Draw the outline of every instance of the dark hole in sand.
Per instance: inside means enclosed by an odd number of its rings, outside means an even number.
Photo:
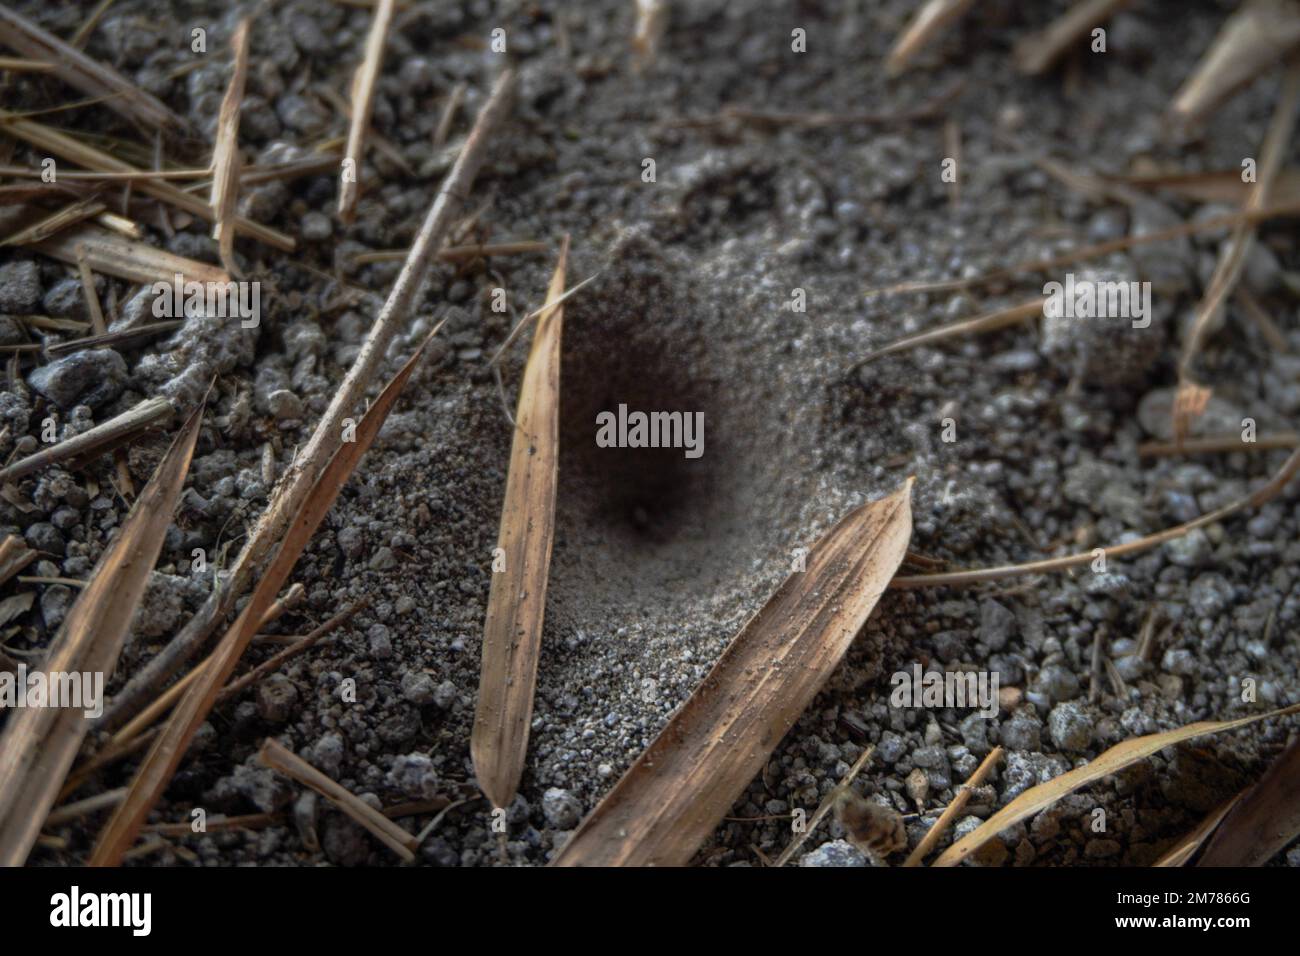
[[[551,580],[557,610],[585,617],[598,607],[598,620],[609,624],[611,614],[671,618],[718,594],[748,587],[747,573],[757,556],[770,555],[775,561],[783,548],[781,523],[769,506],[768,486],[782,471],[776,402],[739,387],[726,362],[735,358],[734,344],[721,350],[707,309],[675,288],[670,278],[616,276],[566,315],[562,384],[560,486],[557,504],[557,537]],[[703,456],[688,459],[683,448],[609,448],[596,445],[597,415],[616,411],[621,403],[630,411],[704,413]]]

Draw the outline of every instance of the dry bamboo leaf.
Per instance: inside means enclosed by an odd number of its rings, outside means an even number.
[[[845,516],[815,544],[806,558],[805,571],[793,573],[731,642],[721,658],[650,746],[589,815],[555,859],[552,865],[685,865],[814,698],[862,628],[906,552],[911,532],[910,477],[898,490]]]
[[[1230,798],[1218,806],[1195,828],[1181,838],[1151,866],[1159,868],[1181,867],[1190,859],[1216,829],[1223,818],[1243,795],[1244,791]]]
[[[75,164],[94,171],[136,174],[144,177],[134,184],[135,189],[209,222],[214,220],[213,208],[200,197],[146,172],[138,169],[59,130],[21,117],[0,108],[0,130]],[[279,231],[237,216],[234,226],[238,232],[281,250],[292,252],[297,247],[293,238]]]
[[[1245,792],[1226,815],[1197,864],[1203,867],[1226,866],[1262,866],[1282,850],[1300,834],[1300,738],[1293,741],[1256,784]]]
[[[101,557],[88,583],[67,615],[43,668],[48,674],[99,673],[108,682],[161,547],[190,464],[204,409],[201,404],[179,433],[130,512],[120,532]],[[91,724],[80,708],[24,708],[11,716],[0,742],[0,865],[23,865]]]
[[[1131,0],[1083,0],[1070,8],[1065,14],[1042,31],[1024,38],[1016,45],[1015,56],[1018,68],[1024,73],[1034,75],[1044,72],[1054,63],[1073,45],[1124,6]]]
[[[383,61],[384,47],[394,13],[394,0],[379,0],[366,42],[364,59],[354,78],[352,92],[351,121],[344,158],[345,167],[341,182],[338,211],[341,221],[349,224],[354,218],[366,135],[371,120],[374,94]]]
[[[226,590],[214,595],[159,654],[135,674],[112,703],[104,719],[109,727],[120,725],[195,653],[261,570],[270,553],[312,489],[331,456],[340,447],[344,417],[351,416],[373,380],[391,339],[407,320],[434,256],[442,245],[480,167],[493,132],[510,112],[515,74],[507,69],[499,78],[488,101],[482,107],[464,147],[430,207],[403,266],[356,357],[304,449],[277,484],[268,507],[251,531],[230,572]]]
[[[327,799],[380,840],[406,862],[414,862],[414,849],[419,845],[416,837],[273,739],[267,738],[258,756],[260,762],[308,787]]]
[[[921,49],[951,25],[964,16],[972,5],[973,0],[926,0],[910,21],[893,46],[886,61],[886,70],[891,77],[902,73]]]
[[[1203,736],[1232,730],[1266,719],[1300,712],[1300,704],[1280,709],[1226,721],[1201,721],[1173,730],[1133,738],[1108,749],[1088,764],[1027,790],[969,834],[949,847],[935,862],[933,866],[953,866],[960,863],[998,833],[1050,806],[1068,794],[1087,784],[1113,774],[1170,746]]]
[[[241,160],[238,144],[239,122],[247,72],[249,45],[249,20],[246,16],[239,22],[231,41],[234,58],[232,74],[220,107],[213,157],[213,180],[210,198],[215,220],[212,236],[218,242],[219,256],[225,268],[232,276],[240,277],[234,258],[233,246],[235,234],[236,205],[239,193]]]
[[[553,538],[558,466],[558,435],[563,308],[558,302],[564,292],[568,250],[566,235],[549,287],[545,311],[540,315],[520,390],[498,541],[506,566],[492,575],[484,629],[480,685],[471,743],[472,759],[478,784],[494,807],[509,807],[522,775],[532,713]]]
[[[969,334],[995,331],[1019,323],[1042,313],[1047,298],[1039,297],[1029,302],[1005,308],[976,317],[960,320],[905,337],[870,353],[850,367],[849,374],[881,357],[950,338]]]
[[[218,695],[284,585],[298,559],[380,429],[423,354],[425,346],[440,329],[440,322],[412,357],[389,382],[356,426],[354,439],[341,444],[297,508],[275,555],[254,589],[248,603],[213,652],[209,665],[202,668],[162,729],[138,769],[128,795],[102,831],[90,861],[91,865],[118,865],[174,773],[192,739],[214,705]]]
[[[146,126],[182,130],[189,127],[184,119],[169,109],[159,100],[133,84],[117,71],[91,58],[7,7],[0,6],[0,42],[30,59],[54,63],[54,71],[61,80],[91,96],[103,97],[106,106],[127,118]]]
[[[1292,0],[1256,0],[1242,6],[1227,19],[1208,51],[1176,95],[1171,108],[1172,116],[1184,122],[1193,121],[1203,116],[1278,61],[1300,42],[1300,4]]]
[[[230,276],[218,267],[161,250],[89,224],[63,229],[57,234],[33,245],[38,251],[72,265],[78,265],[78,255],[84,255],[85,261],[93,271],[123,278],[135,283],[150,284],[160,281],[172,284],[176,275],[182,275],[186,281],[229,283]]]

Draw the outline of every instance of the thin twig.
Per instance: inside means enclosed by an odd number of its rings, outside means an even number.
[[[973,790],[981,785],[1003,754],[1003,747],[997,746],[990,752],[971,776],[958,790],[954,798],[918,844],[902,865],[907,868],[920,866],[925,856],[930,853],[969,800]]]

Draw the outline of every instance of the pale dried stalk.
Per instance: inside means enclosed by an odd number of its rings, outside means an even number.
[[[1258,452],[1296,447],[1300,442],[1300,433],[1292,432],[1258,434],[1253,442],[1244,442],[1240,433],[1185,439],[1181,442],[1152,442],[1139,445],[1137,449],[1139,456],[1151,457],[1231,452]]]
[[[932,850],[969,801],[971,792],[982,784],[1003,754],[1003,747],[997,746],[990,752],[967,781],[961,786],[951,802],[937,819],[902,865],[906,867],[917,867]]]
[[[890,588],[903,589],[938,586],[963,586],[1011,577],[1024,576],[1064,570],[1088,564],[1097,559],[1096,551],[1102,551],[1106,560],[1141,552],[1182,536],[1194,530],[1220,521],[1243,509],[1256,508],[1277,496],[1300,469],[1300,448],[1291,454],[1275,476],[1256,492],[1183,524],[1118,545],[1060,557],[1006,566],[914,576],[896,576],[890,584]]]
[[[58,68],[55,63],[48,61],[40,61],[23,58],[11,57],[0,57],[0,70],[24,73],[48,73],[53,72]]]
[[[1183,122],[1195,121],[1275,64],[1300,42],[1300,5],[1293,0],[1256,0],[1242,6],[1231,14],[1216,36],[1209,50],[1175,96],[1170,113]]]
[[[127,411],[97,425],[87,431],[47,447],[0,470],[0,483],[16,481],[58,462],[83,461],[107,452],[171,417],[174,410],[166,398],[156,397],[141,402]]]
[[[62,230],[104,212],[107,208],[101,201],[92,196],[75,202],[35,222],[0,241],[0,246],[19,246],[40,241],[56,234]]]
[[[141,170],[53,128],[0,109],[0,130],[78,165],[97,171],[141,174]],[[150,175],[136,184],[135,189],[209,222],[214,220],[212,207],[200,197]],[[293,238],[277,230],[238,216],[234,223],[238,232],[283,251],[294,251],[296,244]]]
[[[1245,222],[1236,226],[1221,255],[1184,346],[1179,363],[1180,382],[1189,380],[1191,363],[1199,350],[1206,332],[1242,273],[1246,259],[1255,237],[1255,223]],[[1265,137],[1256,171],[1257,181],[1247,198],[1244,207],[1244,211],[1256,211],[1267,204],[1274,179],[1281,168],[1293,132],[1297,107],[1300,103],[1300,61],[1292,64],[1286,73],[1281,94]]]
[[[46,354],[52,357],[83,350],[132,343],[139,339],[143,339],[177,330],[184,325],[185,320],[178,319],[163,321],[62,342],[46,347]]]
[[[1023,38],[1016,46],[1015,56],[1019,69],[1024,73],[1033,75],[1044,72],[1072,46],[1132,0],[1082,0],[1073,6],[1065,14],[1042,31]]]
[[[797,833],[776,860],[771,865],[778,868],[785,866],[817,829],[823,820],[830,812],[841,795],[846,792],[874,754],[875,745],[868,745],[859,756],[844,777],[822,801],[801,832]]]
[[[233,71],[220,108],[213,157],[213,180],[210,199],[215,219],[212,236],[218,243],[220,259],[231,276],[239,277],[233,249],[235,234],[236,204],[239,196],[241,157],[238,146],[239,120],[247,73],[249,46],[249,18],[244,18],[239,22],[231,41],[234,57]]]
[[[546,252],[549,247],[544,241],[523,241],[505,242],[460,246],[449,246],[440,251],[437,257],[440,261],[457,262],[475,259],[520,254]],[[408,250],[376,250],[357,255],[353,260],[354,264],[360,265],[404,260],[408,254]]]
[[[514,71],[506,71],[498,80],[461,153],[435,199],[388,298],[370,330],[358,354],[307,445],[280,478],[267,511],[259,518],[220,592],[212,595],[175,638],[126,685],[104,717],[108,726],[117,726],[153,694],[201,645],[262,568],[271,548],[278,542],[342,440],[343,420],[351,415],[372,382],[394,334],[404,325],[435,257],[483,161],[492,132],[509,112],[514,80]]]
[[[120,533],[101,556],[89,582],[69,612],[44,665],[45,671],[60,673],[87,672],[111,675],[163,542],[193,454],[202,415],[201,405],[181,430],[130,513]],[[27,708],[11,716],[0,742],[0,866],[23,865],[57,796],[91,723],[79,708]]]
[[[923,47],[966,14],[974,0],[926,0],[910,21],[891,49],[886,62],[887,73],[891,76],[897,76],[903,72]]]
[[[566,235],[550,284],[545,309],[539,318],[518,401],[498,542],[505,560],[505,569],[492,575],[484,629],[479,693],[470,750],[478,784],[494,807],[509,807],[523,772],[532,713],[553,538],[558,466],[561,346],[564,310],[557,302],[563,296],[569,243]]]
[[[267,738],[259,754],[260,762],[308,787],[327,799],[371,833],[406,862],[414,862],[414,851],[418,845],[416,837],[289,750],[272,738]]]
[[[457,112],[463,100],[468,86],[462,81],[455,85],[449,95],[433,135],[433,143],[436,147],[446,143]]]
[[[394,0],[379,0],[366,42],[364,59],[353,80],[351,118],[344,161],[351,166],[350,175],[344,175],[341,180],[338,210],[341,221],[349,224],[354,218],[365,145],[365,139],[372,115],[374,93],[383,61],[384,46],[394,13]]]
[[[1300,201],[1291,200],[1284,203],[1273,204],[1254,210],[1248,210],[1180,223],[1174,226],[1138,235],[1130,235],[1067,251],[1054,256],[1022,262],[1016,265],[961,279],[914,281],[866,290],[865,295],[958,291],[1013,278],[1023,272],[1041,272],[1141,245],[1166,241],[1246,223],[1256,223],[1279,217],[1300,215]]]
[[[230,276],[220,268],[165,251],[89,224],[84,224],[65,229],[33,245],[38,251],[72,265],[79,265],[80,256],[95,271],[147,285],[160,281],[171,284],[178,273],[188,280],[219,283],[230,282]]]
[[[972,318],[964,319],[905,337],[870,353],[849,368],[849,374],[884,356],[955,337],[971,334],[995,331],[1017,324],[1042,313],[1047,299],[1041,297],[1031,301]]]
[[[117,71],[95,60],[46,31],[8,7],[0,6],[0,42],[33,60],[50,62],[61,80],[89,95],[103,97],[106,106],[123,116],[147,127],[180,130],[188,129],[188,123],[156,98],[133,84]]]
[[[635,29],[632,44],[635,55],[634,64],[638,70],[648,67],[656,58],[661,40],[666,31],[669,12],[668,0],[635,0],[636,18]]]
[[[95,285],[93,272],[88,262],[85,248],[78,246],[76,252],[76,261],[84,297],[86,301],[92,330],[94,335],[103,335],[107,333],[107,328],[104,318],[102,308]]]

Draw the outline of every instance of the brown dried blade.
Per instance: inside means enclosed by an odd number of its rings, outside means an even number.
[[[247,17],[239,22],[231,41],[234,58],[232,75],[220,108],[213,157],[213,181],[210,199],[215,219],[212,236],[218,243],[220,259],[228,272],[238,278],[239,272],[234,260],[236,205],[239,195],[241,160],[238,144],[239,123],[248,65],[249,39],[248,34],[250,22]]]
[[[69,613],[42,668],[49,673],[102,673],[105,681],[112,672],[160,550],[191,461],[203,412],[201,404],[179,433],[130,512],[121,531],[99,560],[90,580]],[[0,744],[0,865],[23,865],[91,724],[79,708],[28,708],[12,714]]]
[[[1214,832],[1224,817],[1242,797],[1244,792],[1239,792],[1218,806],[1190,832],[1177,840],[1152,866],[1160,868],[1181,867],[1188,861]]]
[[[166,787],[198,729],[214,705],[218,695],[289,576],[298,559],[372,442],[423,354],[425,346],[439,330],[440,324],[383,390],[357,425],[354,440],[341,444],[306,497],[300,503],[272,561],[258,582],[244,609],[215,649],[212,656],[176,707],[138,769],[128,795],[103,830],[91,858],[91,866],[118,865],[140,831],[141,826]]]
[[[65,82],[91,96],[102,97],[106,106],[123,116],[150,128],[188,129],[186,121],[153,96],[136,86],[115,70],[95,60],[46,31],[8,7],[0,6],[0,42],[31,59],[53,63],[56,75]]]
[[[1175,96],[1169,112],[1179,121],[1190,122],[1201,118],[1262,73],[1280,61],[1287,52],[1300,44],[1300,4],[1293,0],[1255,0],[1234,11],[1221,28],[1208,51]]]
[[[567,235],[548,289],[548,306],[539,317],[519,396],[498,542],[505,559],[505,569],[492,575],[484,632],[479,694],[471,740],[471,754],[478,784],[495,807],[509,807],[522,776],[531,720],[553,538],[558,466],[558,435],[563,307],[556,301],[563,295],[568,253]]]
[[[650,746],[590,814],[555,859],[552,865],[685,865],[762,766],[840,662],[904,557],[911,532],[911,478],[897,490],[848,514],[819,540],[806,557],[806,571],[793,573],[731,642],[715,666]]]
[[[1300,704],[1289,707],[1226,721],[1201,721],[1172,730],[1133,738],[1111,747],[1086,765],[1054,778],[1046,783],[1030,788],[987,820],[975,830],[952,845],[935,861],[934,866],[953,866],[959,864],[990,839],[1006,829],[1050,806],[1082,786],[1113,774],[1166,748],[1195,738],[1240,728],[1264,719],[1289,715],[1300,711]]]
[[[1196,866],[1262,866],[1283,849],[1300,834],[1300,739],[1295,739],[1259,781],[1236,802],[1212,837]]]

